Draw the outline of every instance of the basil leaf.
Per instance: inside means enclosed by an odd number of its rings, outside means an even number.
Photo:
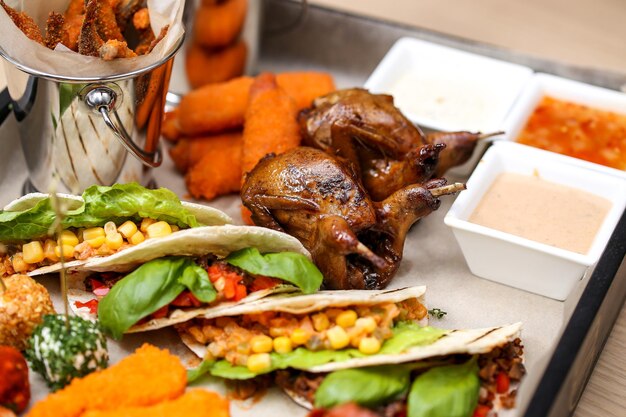
[[[386,341],[383,345],[379,353],[382,354],[398,354],[403,352],[412,347],[428,345],[434,343],[447,333],[448,331],[428,326],[426,327],[420,327],[419,323],[407,321],[396,324],[393,330],[394,336]]]
[[[175,298],[187,288],[198,298],[205,302],[212,302],[216,297],[216,293],[211,284],[205,271],[188,258],[173,258],[169,257],[153,260],[142,265],[114,285],[106,296],[98,304],[98,316],[103,329],[115,339],[120,339],[123,333],[139,321],[172,302]]]
[[[429,370],[417,377],[413,383],[408,398],[408,417],[471,417],[478,402],[480,383],[478,375],[479,370],[475,357],[464,364],[438,367]]]
[[[291,252],[272,253],[263,255],[255,248],[246,248],[230,254],[226,259],[228,263],[244,270],[251,274],[279,278],[292,284],[300,288],[303,293],[308,294],[316,292],[320,287],[323,280],[323,276],[315,264],[302,254]]]
[[[83,197],[84,203],[69,211],[63,221],[63,228],[103,226],[107,221],[114,221],[119,224],[128,219],[138,220],[145,217],[166,221],[171,224],[176,224],[182,228],[195,227],[199,225],[194,215],[185,208],[173,192],[165,189],[149,190],[135,183],[115,185],[111,187],[93,186],[84,191]],[[0,240],[7,243],[40,238],[46,236],[56,216],[49,198],[40,201],[32,207],[22,211],[0,211]]]
[[[380,366],[380,367],[349,369],[332,372],[327,375],[315,393],[315,407],[330,408],[344,403],[353,402],[363,406],[372,408],[391,401],[400,396],[408,390],[410,383],[410,368],[399,366]]]
[[[193,262],[190,261],[189,265],[185,267],[182,275],[178,281],[192,292],[193,295],[199,300],[205,303],[211,303],[216,299],[217,295],[216,291],[209,279],[206,270]]]

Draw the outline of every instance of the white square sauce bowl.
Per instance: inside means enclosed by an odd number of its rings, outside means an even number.
[[[510,142],[496,142],[485,154],[467,182],[467,189],[460,194],[445,217],[444,222],[451,227],[472,273],[477,276],[558,300],[565,300],[571,291],[589,267],[597,262],[626,207],[626,173],[599,166],[594,169],[588,168],[591,164],[572,158]],[[498,176],[504,173],[520,174],[582,191],[608,200],[611,204],[586,253],[579,253],[535,241],[471,222],[470,218]],[[529,213],[520,207],[519,216],[524,216]],[[536,202],[541,205],[546,202]]]

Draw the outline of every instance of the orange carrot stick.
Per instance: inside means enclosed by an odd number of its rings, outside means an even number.
[[[186,161],[181,157],[181,163],[187,163],[190,167],[185,177],[187,187],[192,196],[209,200],[221,195],[239,192],[241,183],[241,169],[243,141],[241,133],[231,133],[212,137],[200,139],[201,143],[196,139],[187,140],[187,156]],[[175,152],[183,153],[184,147]]]
[[[249,90],[254,79],[247,77],[241,77],[224,83],[210,84],[189,93],[181,100],[178,125],[182,134],[186,136],[195,136],[208,133],[221,131],[242,126],[249,97]],[[335,90],[335,86],[332,78],[329,74],[320,72],[292,72],[277,75],[277,82],[294,100],[299,110],[308,107],[315,98]]]
[[[188,80],[192,88],[197,88],[212,83],[223,82],[242,75],[244,71],[247,57],[247,47],[245,41],[241,40],[234,44],[218,50],[212,50],[206,49],[197,44],[192,45],[187,51],[186,58],[186,71]]]
[[[203,4],[197,11],[194,26],[194,40],[205,47],[209,48],[224,47],[234,42],[241,32],[243,27],[247,11],[247,0],[228,0],[220,4],[212,5],[207,5]]]

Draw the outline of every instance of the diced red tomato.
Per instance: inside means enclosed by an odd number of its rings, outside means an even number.
[[[93,299],[84,303],[80,301],[75,301],[75,303],[74,303],[77,308],[81,308],[85,307],[89,308],[89,312],[92,314],[97,314],[98,305],[98,301],[97,299]]]
[[[488,414],[491,408],[486,405],[478,405],[475,410],[472,417],[486,417]]]
[[[102,282],[94,278],[90,278],[90,282],[92,289],[93,290],[97,290],[95,289],[106,287],[106,285]]]
[[[178,295],[176,299],[171,303],[172,306],[181,307],[200,307],[203,303],[195,297],[190,291],[184,291]]]
[[[222,280],[224,284],[223,288],[220,290],[220,294],[224,299],[237,301],[245,297],[248,292],[246,286],[242,283],[244,277],[237,270],[222,262],[216,262],[207,269],[211,282],[215,283],[219,280]]]
[[[267,289],[270,289],[280,284],[280,280],[273,278],[264,276],[256,277],[250,286],[250,292],[254,292]]]
[[[508,375],[504,372],[501,372],[497,374],[496,379],[496,389],[497,393],[501,394],[506,393],[509,391],[510,385],[510,379]]]
[[[237,284],[235,288],[235,292],[234,301],[238,301],[246,297],[247,295],[247,290],[245,285],[241,284]]]
[[[165,306],[152,313],[151,317],[156,319],[161,318],[163,318],[167,316],[169,310],[169,306]]]

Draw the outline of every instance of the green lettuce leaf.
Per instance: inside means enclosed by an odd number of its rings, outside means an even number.
[[[365,368],[347,369],[333,372],[327,375],[315,393],[315,407],[329,408],[349,402],[354,402],[363,406],[372,408],[393,400],[409,390],[411,368],[393,365]]]
[[[246,366],[235,366],[224,360],[214,362],[210,365],[202,364],[204,372],[207,372],[214,376],[227,379],[251,379],[258,375],[271,372],[276,370],[292,368],[305,370],[312,367],[333,362],[340,362],[355,358],[368,357],[357,349],[352,348],[335,351],[331,350],[310,351],[303,347],[299,347],[291,352],[283,354],[271,353],[271,367],[257,373],[250,371]],[[394,331],[394,335],[383,343],[380,354],[399,354],[414,346],[422,346],[431,344],[438,340],[447,331],[428,327],[421,327],[416,323],[400,323]],[[385,348],[389,344],[391,348]]]
[[[279,278],[300,288],[303,293],[308,294],[316,292],[320,287],[323,280],[323,276],[315,264],[302,254],[291,252],[272,253],[263,255],[255,248],[245,248],[229,255],[225,260],[230,264],[246,271],[251,274]]]
[[[167,257],[150,261],[142,265],[114,285],[106,296],[98,304],[98,316],[103,329],[115,339],[120,339],[125,331],[144,318],[170,303],[187,288],[200,300],[207,303],[214,301],[217,294],[209,280],[207,272],[188,258]]]
[[[408,417],[471,417],[478,401],[480,382],[478,374],[479,370],[475,357],[462,365],[451,365],[432,368],[416,378],[412,385],[408,398]]]
[[[103,226],[107,221],[113,221],[119,224],[128,219],[138,220],[146,217],[166,221],[171,224],[175,224],[182,228],[196,227],[199,225],[194,215],[186,209],[174,193],[166,189],[149,190],[135,183],[113,185],[112,187],[92,186],[83,193],[84,204],[69,211],[63,222],[63,228]],[[32,208],[22,211],[0,211],[0,240],[7,243],[40,238],[46,236],[56,216],[49,199],[43,199]]]

